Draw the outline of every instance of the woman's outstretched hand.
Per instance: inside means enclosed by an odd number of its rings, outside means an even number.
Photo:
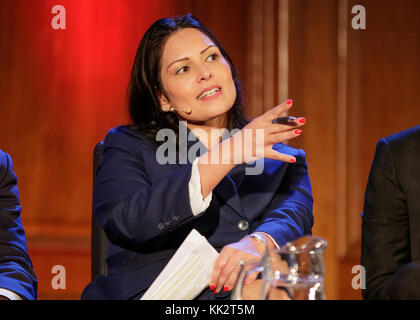
[[[277,123],[276,119],[285,117],[292,106],[292,100],[289,99],[281,104],[269,110],[262,115],[256,118],[244,127],[241,131],[237,133],[242,135],[243,142],[242,157],[243,162],[248,162],[253,161],[259,158],[267,158],[292,163],[296,162],[295,158],[289,155],[283,154],[278,152],[273,149],[273,145],[277,143],[282,142],[298,137],[302,132],[302,130],[298,128],[304,125],[306,121],[303,117],[296,118],[292,117],[287,123]]]
[[[284,124],[276,121],[279,118],[285,117],[292,106],[292,100],[288,100],[266,112],[252,121],[228,139],[226,139],[212,148],[198,159],[198,167],[201,180],[201,191],[203,198],[207,197],[210,193],[232,168],[239,164],[253,161],[263,157],[282,161],[290,163],[296,163],[295,157],[277,152],[273,149],[273,145],[280,142],[284,142],[300,135],[303,131],[297,128],[305,125],[305,118],[301,117],[297,118],[293,118]],[[213,154],[217,160],[213,162]],[[239,148],[236,147],[240,141]]]

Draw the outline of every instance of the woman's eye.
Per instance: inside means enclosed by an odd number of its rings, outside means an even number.
[[[176,74],[184,73],[190,68],[187,66],[185,66],[181,68],[176,71]]]
[[[218,54],[216,53],[213,54],[207,57],[208,60],[213,61],[217,59],[218,58]]]

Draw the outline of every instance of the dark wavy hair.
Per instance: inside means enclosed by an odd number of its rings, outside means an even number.
[[[131,77],[128,89],[128,103],[129,113],[135,129],[139,130],[148,138],[157,145],[164,143],[156,141],[156,133],[161,129],[166,128],[171,129],[178,135],[179,120],[174,112],[162,112],[158,97],[158,93],[165,93],[162,84],[160,75],[161,67],[161,59],[164,43],[170,35],[181,29],[188,28],[194,28],[200,31],[210,38],[219,49],[226,60],[229,63],[237,95],[233,106],[228,112],[228,130],[239,128],[243,128],[249,121],[244,114],[242,109],[243,101],[243,93],[236,69],[232,60],[223,47],[212,33],[195,17],[191,14],[186,15],[173,18],[163,18],[156,21],[151,25],[142,38],[138,48],[132,70]]]

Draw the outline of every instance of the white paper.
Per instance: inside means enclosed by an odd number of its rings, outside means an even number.
[[[214,263],[219,254],[208,242],[206,238],[197,231],[193,229],[175,253],[171,259],[140,300],[191,300],[198,296],[209,284],[210,276]]]

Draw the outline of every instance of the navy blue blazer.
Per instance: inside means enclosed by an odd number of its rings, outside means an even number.
[[[37,293],[37,281],[30,258],[27,253],[27,247],[26,243],[25,232],[21,222],[20,215],[21,209],[19,201],[19,194],[17,186],[17,178],[13,170],[12,160],[9,155],[0,150],[0,288],[8,289],[18,294],[23,298],[28,299],[36,299]]]
[[[82,295],[82,299],[126,299],[137,298],[143,294],[159,274],[190,231],[194,228],[207,238],[210,244],[218,250],[228,244],[238,241],[246,235],[256,231],[266,232],[274,238],[279,245],[311,232],[313,221],[312,208],[313,202],[311,188],[304,151],[281,144],[275,146],[275,150],[297,157],[296,165],[264,158],[264,171],[259,175],[245,175],[245,169],[249,164],[238,165],[227,174],[215,188],[210,205],[203,213],[194,217],[190,205],[188,186],[191,173],[193,158],[185,164],[159,164],[156,159],[157,147],[138,131],[128,126],[119,126],[109,131],[105,138],[103,160],[97,171],[93,201],[94,212],[109,240],[107,264],[108,268],[108,276],[97,276],[85,289]],[[187,151],[201,143],[201,150],[208,150],[200,141],[187,141]],[[198,298],[209,298],[214,295],[208,290]],[[188,133],[194,136],[188,128]]]

